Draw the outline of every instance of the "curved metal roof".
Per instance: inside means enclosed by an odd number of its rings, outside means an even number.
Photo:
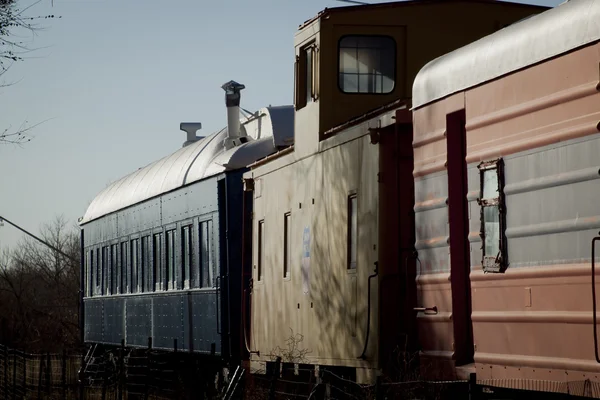
[[[554,8],[516,23],[436,59],[425,65],[418,73],[413,84],[413,107],[417,108],[431,102],[506,74],[569,51],[581,46],[600,40],[600,0],[571,0]]]
[[[223,141],[227,136],[227,127],[214,133],[136,171],[111,184],[97,195],[88,208],[80,223],[81,225],[103,216],[188,184],[225,171],[243,168],[250,164],[275,152],[278,146],[293,144],[294,134],[294,117],[293,106],[263,107],[256,118],[251,117],[241,122],[250,140],[242,145],[226,150],[223,146]]]

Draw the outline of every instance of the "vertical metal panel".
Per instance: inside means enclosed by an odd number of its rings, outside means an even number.
[[[93,299],[84,299],[84,309],[85,323],[84,338],[85,342],[102,342],[103,338],[102,330],[103,322],[103,303],[101,298],[97,298]]]
[[[187,339],[184,334],[184,318],[188,318],[183,305],[188,302],[184,300],[184,293],[172,294],[174,295],[162,294],[156,294],[152,296],[153,307],[152,310],[153,332],[153,347],[173,350],[174,339],[177,339],[178,347],[182,349],[186,348]]]
[[[128,297],[126,301],[124,318],[126,325],[126,345],[143,347],[147,346],[148,338],[152,336],[152,301],[150,297],[134,296],[136,297]]]
[[[103,342],[118,345],[125,337],[123,313],[125,308],[125,299],[122,297],[107,297],[103,299],[103,314],[102,318],[103,322]]]
[[[217,353],[221,354],[221,338],[217,331],[216,290],[204,290],[192,292],[192,312],[194,327],[193,335],[194,345],[194,351],[208,354],[211,350],[211,344],[215,343]]]

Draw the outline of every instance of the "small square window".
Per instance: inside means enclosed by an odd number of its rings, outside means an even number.
[[[481,208],[481,214],[480,218],[481,224],[480,234],[482,241],[482,267],[485,272],[504,272],[507,266],[506,253],[505,224],[505,214],[503,194],[503,164],[501,159],[491,161],[483,162],[478,166],[480,173],[480,197],[477,201]]]
[[[338,83],[340,90],[345,93],[385,94],[390,93],[395,89],[396,54],[396,44],[393,38],[385,36],[345,36],[339,41]]]

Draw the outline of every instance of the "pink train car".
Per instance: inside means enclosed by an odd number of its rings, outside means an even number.
[[[592,284],[592,242],[600,230],[600,0],[570,0],[553,9],[520,22],[434,60],[421,69],[413,85],[413,135],[416,247],[418,254],[416,285],[417,299],[417,323],[422,371],[434,378],[457,378],[476,371],[478,382],[495,386],[568,392],[570,385],[583,382],[600,386],[600,363],[595,339]]]

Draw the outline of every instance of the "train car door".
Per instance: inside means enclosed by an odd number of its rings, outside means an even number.
[[[451,290],[452,294],[452,310],[454,337],[454,357],[456,366],[472,363],[474,354],[471,315],[470,261],[470,256],[468,236],[467,188],[466,148],[465,109],[446,115],[447,149],[448,195],[449,218]]]

